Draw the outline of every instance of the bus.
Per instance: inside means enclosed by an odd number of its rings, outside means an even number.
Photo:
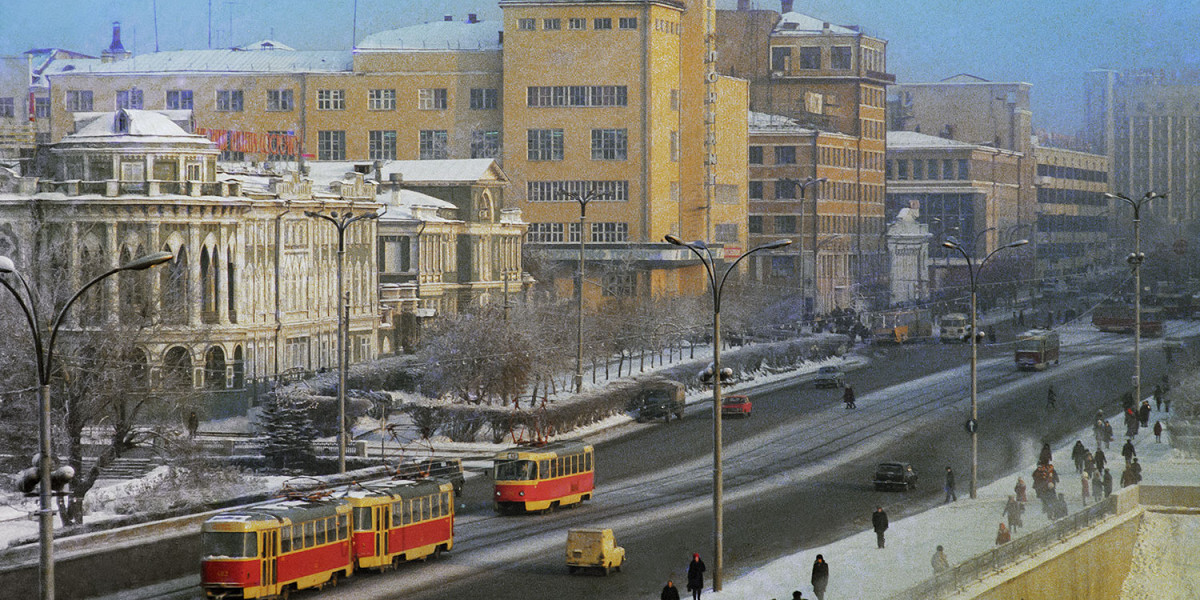
[[[1035,329],[1024,332],[1018,336],[1015,348],[1015,363],[1017,368],[1021,370],[1045,370],[1052,361],[1056,365],[1059,361],[1060,341],[1058,333],[1050,330]]]
[[[1092,324],[1102,332],[1133,333],[1136,321],[1133,306],[1126,304],[1102,304],[1094,309],[1092,315]],[[1156,307],[1141,307],[1141,336],[1156,337],[1163,335],[1163,326],[1160,309]]]
[[[394,567],[405,561],[419,560],[451,550],[453,546],[454,512],[454,482],[437,479],[427,479],[419,481],[404,480],[359,484],[343,494],[353,509],[353,545],[357,569],[375,568],[381,571],[390,566]]]
[[[534,448],[514,448],[495,454],[493,471],[494,487],[494,508],[498,513],[548,511],[557,507],[580,503],[591,498],[594,488],[594,453],[592,445],[575,441],[557,442]]]
[[[942,343],[955,342],[962,342],[969,341],[970,322],[967,315],[960,313],[949,313],[939,317],[939,324],[940,332],[939,337]]]

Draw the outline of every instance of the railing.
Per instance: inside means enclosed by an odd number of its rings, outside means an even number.
[[[1016,538],[994,549],[971,558],[908,589],[891,596],[888,600],[918,600],[944,597],[980,580],[985,576],[997,572],[1020,559],[1031,556],[1056,543],[1062,542],[1094,523],[1116,513],[1117,496],[1109,497],[1078,512],[1058,520],[1047,526]]]

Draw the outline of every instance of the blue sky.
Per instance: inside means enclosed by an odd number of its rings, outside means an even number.
[[[1093,68],[1200,68],[1200,3],[1195,0],[1090,0],[795,0],[795,10],[837,23],[861,25],[866,33],[888,40],[888,66],[901,82],[935,81],[964,71],[993,81],[1023,81],[1032,83],[1035,126],[1072,134],[1082,123],[1082,73]],[[0,0],[0,55],[18,54],[33,47],[62,47],[97,55],[110,41],[112,20],[121,20],[125,47],[140,54],[155,50],[154,0]],[[355,0],[211,0],[213,47],[227,47],[270,37],[298,49],[338,49],[350,46]],[[358,38],[369,33],[453,16],[458,21],[475,12],[482,19],[500,19],[497,0],[358,0]],[[204,0],[157,0],[159,49],[166,50],[208,47],[208,2]],[[751,0],[752,6],[779,10],[779,0]],[[734,8],[737,0],[717,0],[717,8]]]

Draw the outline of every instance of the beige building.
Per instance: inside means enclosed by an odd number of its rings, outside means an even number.
[[[1110,190],[1108,178],[1110,164],[1106,156],[1064,149],[1037,146],[1033,149],[1037,165],[1035,182],[1038,220],[1036,245],[1037,273],[1040,279],[1083,273],[1100,265],[1116,264],[1111,258],[1109,244],[1109,227],[1113,213],[1113,202],[1104,195]]]
[[[35,286],[51,293],[59,282],[65,290],[76,290],[93,277],[134,258],[160,250],[174,253],[174,261],[150,271],[112,279],[71,312],[63,333],[70,334],[116,327],[135,332],[137,350],[130,360],[143,366],[152,387],[237,391],[293,368],[309,371],[336,366],[336,230],[304,215],[305,211],[376,210],[375,187],[359,176],[342,179],[323,191],[294,175],[272,183],[270,189],[253,189],[218,177],[217,150],[206,138],[185,132],[167,117],[151,111],[123,110],[98,116],[52,146],[52,171],[6,180],[0,188],[0,252],[12,258]],[[345,280],[350,299],[348,355],[352,363],[375,358],[378,354],[379,308],[376,289],[376,224],[369,220],[348,229]],[[215,413],[245,409],[246,396],[212,408]]]

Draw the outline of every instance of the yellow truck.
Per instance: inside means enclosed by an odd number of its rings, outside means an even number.
[[[590,528],[568,529],[566,549],[566,561],[569,573],[573,574],[585,570],[597,570],[606,575],[615,570],[620,570],[625,558],[625,548],[615,545],[614,535],[611,529]]]

